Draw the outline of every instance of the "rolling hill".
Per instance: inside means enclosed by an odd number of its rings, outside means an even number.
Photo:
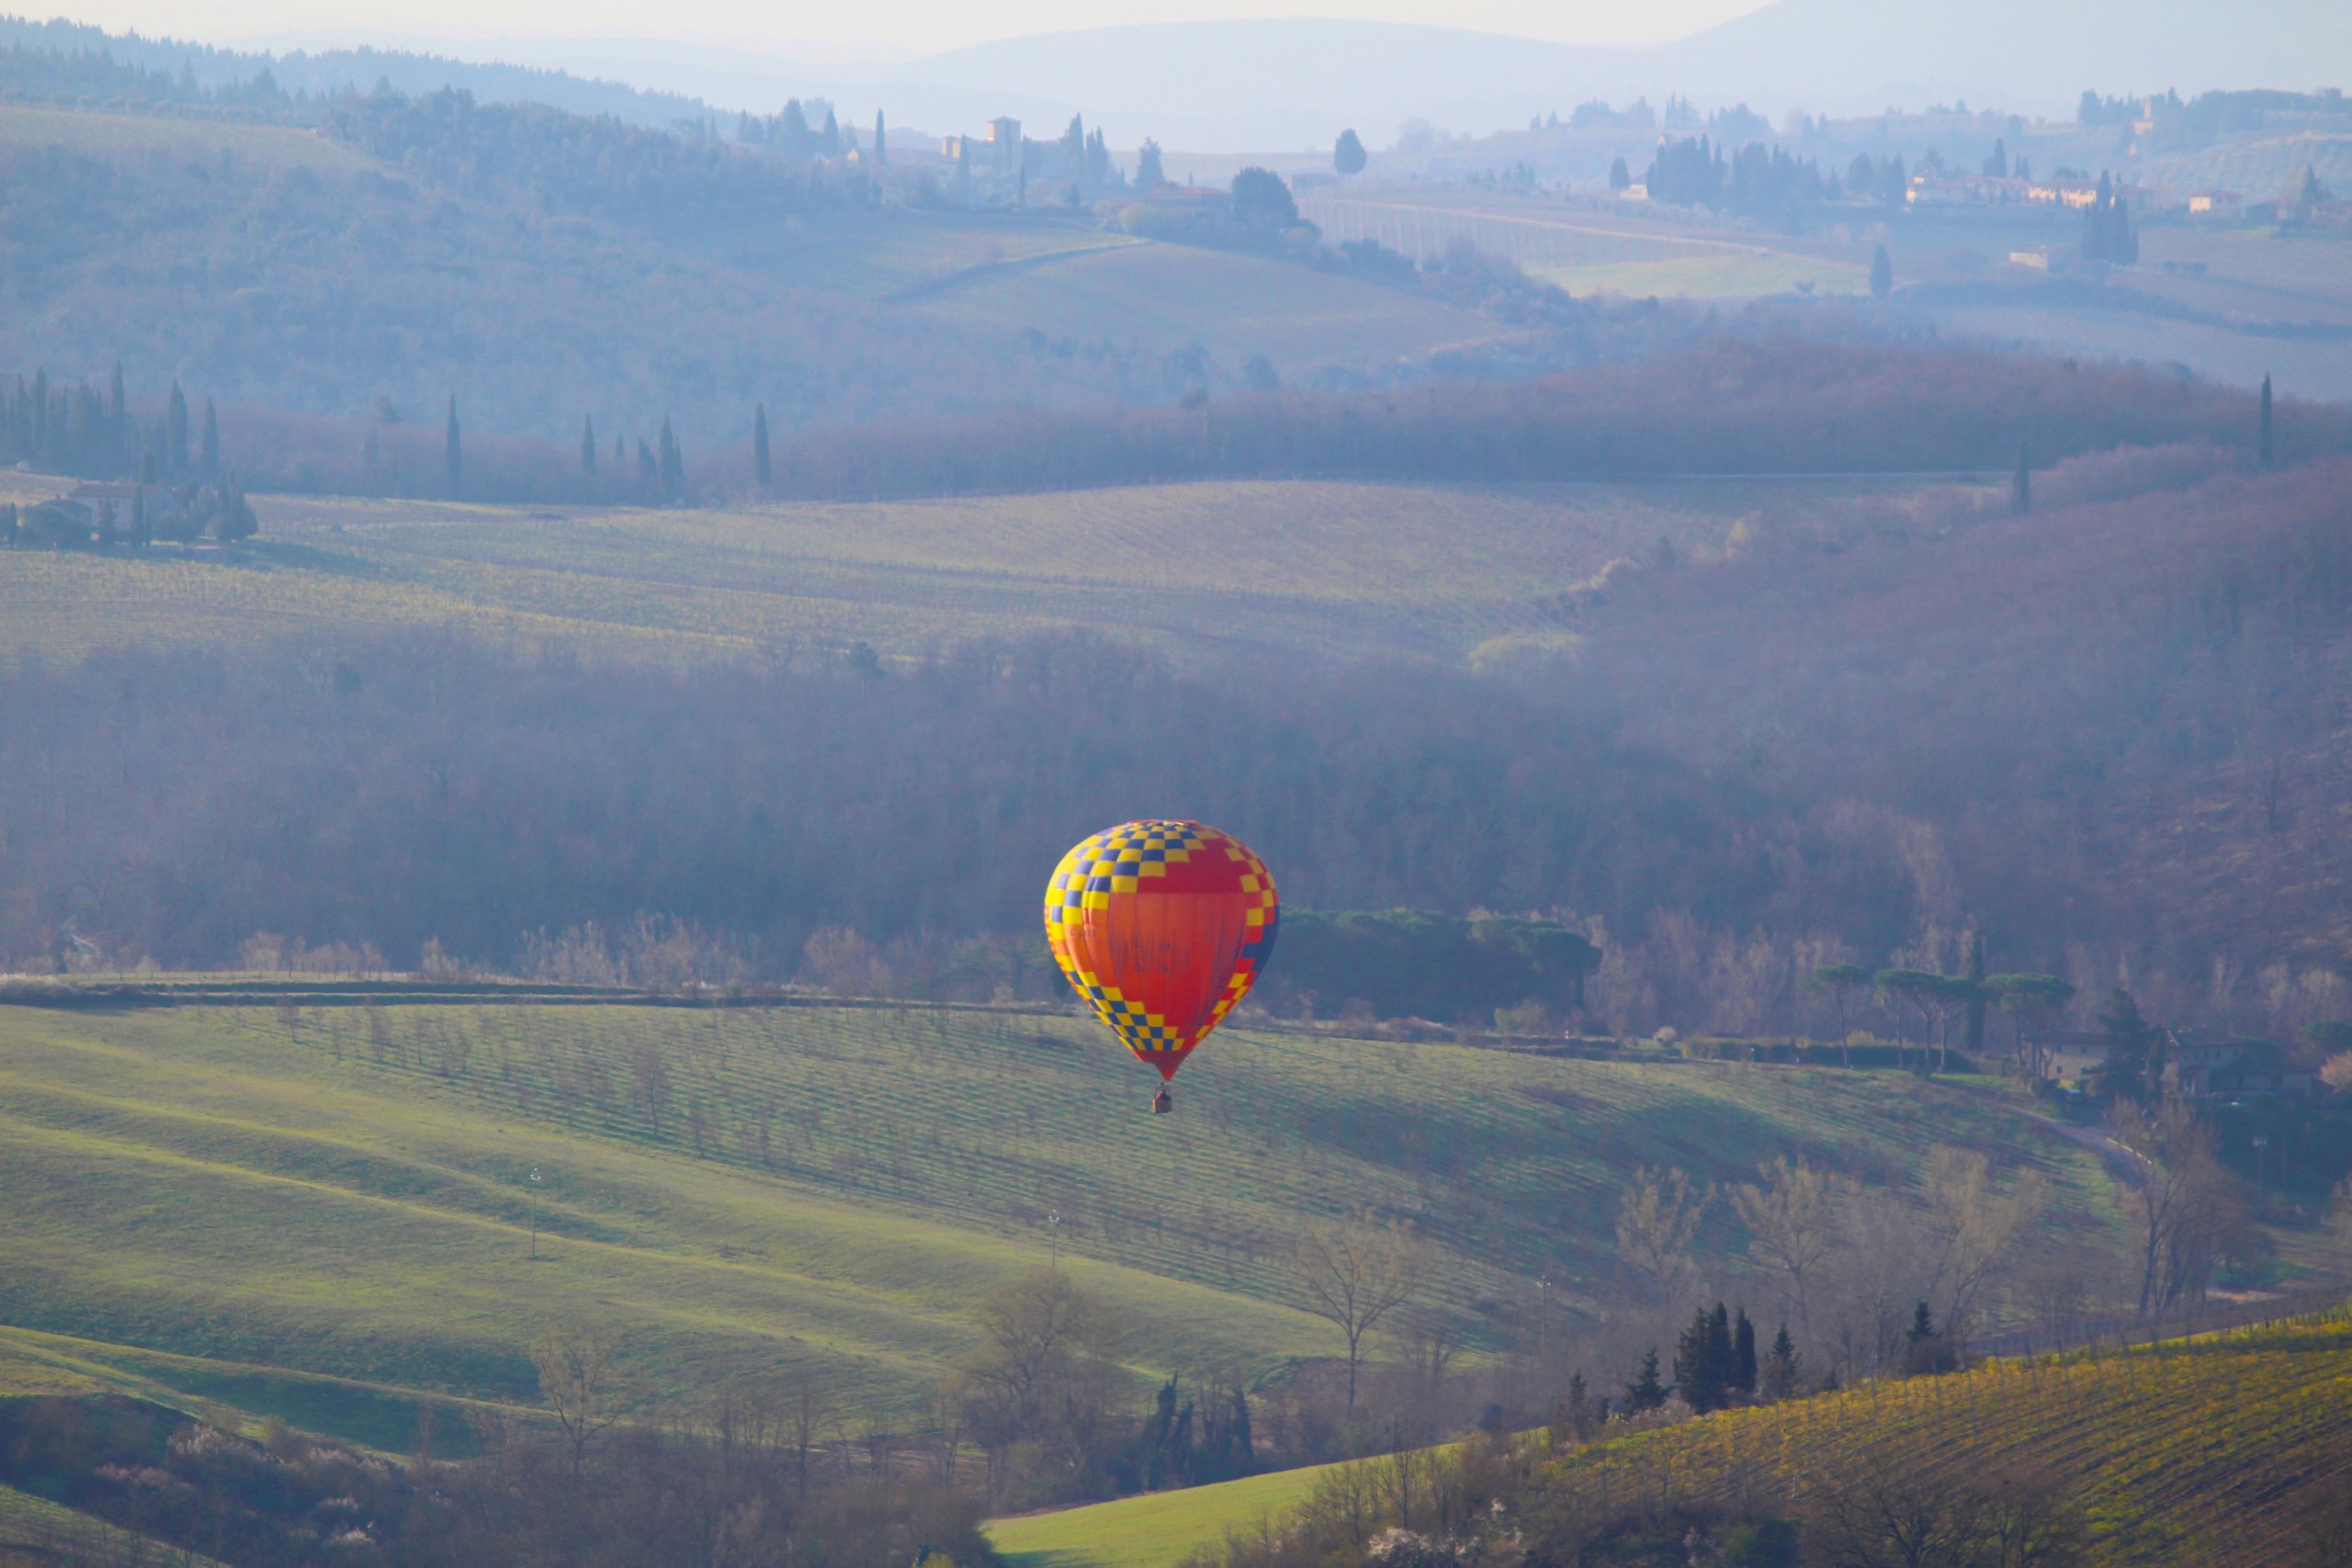
[[[122,645],[251,638],[339,627],[463,625],[594,639],[660,657],[728,653],[795,637],[834,648],[860,639],[894,657],[967,638],[1083,626],[1173,649],[1269,649],[1331,656],[1423,653],[1458,663],[1492,640],[1544,629],[1540,605],[1618,558],[1667,539],[1681,549],[1713,547],[1742,516],[1796,514],[1827,498],[1904,491],[1910,480],[1786,484],[1762,498],[1721,485],[1408,486],[1288,481],[1190,484],[923,502],[768,506],[707,511],[580,511],[288,497],[259,501],[266,534],[243,564],[0,551],[0,659]],[[54,493],[55,484],[0,474],[0,501]]]
[[[1698,1528],[1805,1500],[1872,1466],[1898,1467],[1930,1488],[1976,1476],[2022,1473],[2057,1483],[2088,1519],[2088,1564],[2162,1564],[2186,1568],[2264,1568],[2301,1559],[2299,1515],[2324,1489],[2352,1478],[2352,1314],[2340,1312],[2242,1331],[2050,1360],[1994,1362],[1961,1374],[1866,1386],[1602,1440],[1555,1460],[1534,1460],[1532,1475],[1508,1497],[1510,1522],[1528,1530],[1539,1553],[1564,1526],[1609,1538],[1593,1521],[1651,1507],[1665,1497]],[[1250,1540],[1270,1525],[1276,1539],[1329,1472],[1269,1476],[993,1523],[990,1538],[1014,1568],[1168,1568],[1202,1555],[1214,1562],[1229,1535]]]
[[[534,1381],[523,1350],[547,1323],[615,1333],[641,1413],[684,1408],[726,1380],[803,1371],[901,1420],[972,1336],[966,1314],[984,1287],[1042,1262],[1046,1211],[1061,1213],[1062,1266],[1117,1306],[1137,1370],[1265,1375],[1335,1348],[1329,1330],[1289,1305],[1281,1258],[1300,1223],[1366,1204],[1420,1222],[1441,1251],[1434,1292],[1487,1343],[1505,1335],[1535,1269],[1566,1269],[1572,1311],[1609,1293],[1612,1193],[1635,1165],[1677,1162],[1703,1176],[1739,1175],[1770,1154],[1815,1149],[1898,1186],[1931,1143],[1960,1142],[2047,1171],[2064,1200],[2060,1234],[2097,1234],[2112,1198],[2097,1160],[2000,1099],[1892,1074],[1551,1060],[1481,1049],[1232,1030],[1186,1074],[1173,1121],[1143,1116],[1136,1070],[1078,1021],[1061,1015],[962,1010],[400,1004],[186,1008],[107,1012],[0,1006],[0,1173],[13,1197],[0,1269],[0,1382],[28,1389],[89,1383],[241,1409],[387,1445],[401,1440],[419,1398],[529,1403]]]

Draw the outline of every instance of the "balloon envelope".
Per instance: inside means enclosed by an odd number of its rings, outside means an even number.
[[[1044,912],[1048,942],[1065,977],[1125,1045],[1166,1078],[1247,993],[1273,948],[1279,908],[1272,878],[1260,859],[1236,838],[1197,822],[1142,819],[1093,834],[1066,853],[1050,879]]]

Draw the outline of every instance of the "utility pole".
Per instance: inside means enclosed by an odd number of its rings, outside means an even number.
[[[530,1228],[530,1257],[533,1261],[537,1259],[536,1240],[539,1213],[539,1202],[542,1179],[539,1168],[535,1166],[530,1169],[528,1177],[532,1201]]]
[[[1058,1232],[1063,1221],[1057,1210],[1052,1210],[1046,1216],[1049,1236],[1049,1268],[1057,1270],[1057,1256]]]

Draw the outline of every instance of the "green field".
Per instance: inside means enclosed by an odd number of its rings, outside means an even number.
[[[1899,1184],[1931,1143],[1964,1143],[2052,1173],[2071,1225],[2101,1224],[2109,1190],[2093,1159],[1996,1098],[1887,1075],[1678,1063],[1595,1063],[1309,1035],[1228,1031],[1186,1070],[1174,1119],[1144,1114],[1145,1074],[1073,1017],[963,1010],[409,1004],[277,1010],[197,1006],[106,1013],[0,1007],[0,1179],[13,1207],[0,1247],[0,1323],[28,1334],[0,1341],[0,1376],[100,1377],[127,1392],[165,1391],[397,1446],[413,1421],[413,1393],[505,1402],[532,1397],[526,1345],[548,1323],[611,1330],[646,1408],[667,1409],[724,1382],[802,1368],[901,1416],[971,1337],[967,1313],[980,1292],[1042,1261],[1044,1213],[1061,1212],[1065,1266],[1120,1310],[1137,1370],[1260,1374],[1336,1349],[1330,1331],[1288,1306],[1281,1258],[1301,1222],[1367,1204],[1420,1224],[1439,1245],[1435,1293],[1476,1322],[1475,1303],[1516,1303],[1539,1269],[1568,1281],[1553,1301],[1580,1310],[1608,1288],[1615,1189],[1637,1165],[1677,1163],[1708,1179],[1742,1174],[1769,1155],[1809,1150]],[[542,1169],[539,1259],[529,1258],[533,1167]]]
[[[2254,388],[2268,375],[2280,395],[2338,402],[2352,400],[2352,346],[2341,340],[2307,340],[2254,335],[2217,326],[2118,310],[2099,311],[2021,305],[1968,307],[1938,311],[1939,328],[1954,337],[1973,337],[2087,358],[2141,362],[2159,369],[2177,366],[2217,384]]]
[[[1619,295],[1630,298],[1679,296],[1695,299],[1741,299],[1806,291],[1817,296],[1867,294],[1868,268],[1814,257],[1770,252],[1675,257],[1661,261],[1566,267],[1530,266],[1530,274],[1577,295]]]
[[[1286,381],[1330,366],[1380,366],[1509,336],[1496,321],[1472,311],[1401,290],[1323,273],[1296,264],[1217,250],[1155,243],[1067,253],[1039,265],[992,269],[923,296],[919,309],[951,322],[1035,329],[1057,340],[1142,344],[1165,353],[1198,344],[1228,373],[1251,356],[1264,355]]]
[[[374,159],[306,130],[264,124],[196,118],[107,114],[23,103],[0,105],[0,161],[53,149],[100,159],[167,159],[178,162],[234,160],[255,169],[277,170],[300,166],[322,173],[351,173],[372,165]]]
[[[1274,1472],[1212,1485],[1133,1496],[1108,1503],[995,1520],[987,1528],[990,1542],[1013,1568],[1174,1568],[1190,1558],[1211,1552],[1231,1535],[1251,1536],[1262,1526],[1279,1527],[1283,1517],[1301,1504],[1332,1466],[1318,1466]]]
[[[458,624],[532,637],[589,635],[610,647],[683,655],[800,640],[836,647],[859,638],[900,655],[970,637],[1083,626],[1159,646],[1461,658],[1489,639],[1553,626],[1545,602],[1619,556],[1639,554],[1666,537],[1686,551],[1718,545],[1734,524],[1868,488],[1867,481],[1748,487],[1691,483],[1502,487],[1245,480],[971,499],[686,511],[580,511],[288,497],[257,499],[264,533],[242,560],[0,551],[0,658],[67,658],[119,643],[239,640],[291,631]],[[57,482],[0,477],[0,501],[57,493]]]
[[[1590,1446],[1552,1464],[1534,1501],[1658,1495],[1665,1487],[1686,1507],[1713,1502],[1738,1507],[1766,1481],[1794,1491],[1850,1472],[1862,1460],[1893,1456],[1925,1473],[1973,1478],[2018,1464],[2060,1482],[2078,1496],[2091,1525],[2090,1563],[2262,1568],[2294,1560],[2296,1511],[2312,1485],[2344,1474],[2352,1442],[2352,1314],[2042,1363],[1997,1362],[1956,1376],[1884,1382],[1765,1408],[1738,1410]],[[994,1522],[990,1538],[1017,1568],[1166,1568],[1268,1522],[1275,1530],[1313,1488],[1318,1472],[1297,1472]]]

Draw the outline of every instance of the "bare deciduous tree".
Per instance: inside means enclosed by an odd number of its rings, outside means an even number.
[[[580,1474],[592,1441],[618,1418],[612,1390],[611,1336],[597,1328],[566,1334],[551,1326],[542,1330],[530,1352],[537,1375],[540,1396],[558,1421],[573,1476]]]
[[[2048,1181],[2037,1169],[2022,1169],[2006,1188],[1995,1179],[1988,1159],[1983,1153],[1938,1145],[1922,1165],[1921,1179],[1937,1250],[1928,1288],[1940,1296],[1946,1335],[1962,1343],[1981,1292],[2012,1258],[2014,1246],[2049,1207]]]
[[[1838,1212],[1852,1185],[1846,1178],[1813,1167],[1807,1161],[1779,1156],[1759,1170],[1760,1183],[1741,1185],[1731,1191],[1733,1205],[1752,1235],[1755,1247],[1786,1277],[1790,1305],[1801,1325],[1809,1325],[1805,1277],[1837,1243]]]
[[[992,1494],[1003,1487],[1005,1455],[1024,1442],[1053,1452],[1066,1467],[1079,1466],[1095,1449],[1116,1400],[1121,1375],[1116,1366],[1116,1325],[1111,1314],[1062,1269],[1036,1269],[989,1292],[976,1315],[984,1341],[956,1365],[949,1386],[967,1429],[989,1455]]]
[[[2211,1134],[2187,1102],[2174,1098],[2152,1111],[2120,1101],[2116,1113],[2117,1139],[2139,1156],[2138,1182],[2128,1198],[2141,1271],[2139,1307],[2143,1314],[2161,1314],[2184,1300],[2199,1295],[2225,1251],[2255,1228],[2237,1180],[2220,1162]]]
[[[1685,1172],[1676,1167],[1661,1170],[1645,1167],[1637,1170],[1623,1197],[1614,1230],[1620,1259],[1640,1281],[1652,1305],[1669,1306],[1679,1303],[1697,1280],[1690,1249],[1714,1196],[1713,1189],[1694,1189]]]
[[[1338,1326],[1347,1342],[1348,1405],[1354,1406],[1364,1337],[1389,1314],[1412,1298],[1428,1272],[1425,1251],[1405,1227],[1359,1215],[1340,1224],[1312,1228],[1301,1238],[1293,1258],[1293,1274],[1302,1306]]]

